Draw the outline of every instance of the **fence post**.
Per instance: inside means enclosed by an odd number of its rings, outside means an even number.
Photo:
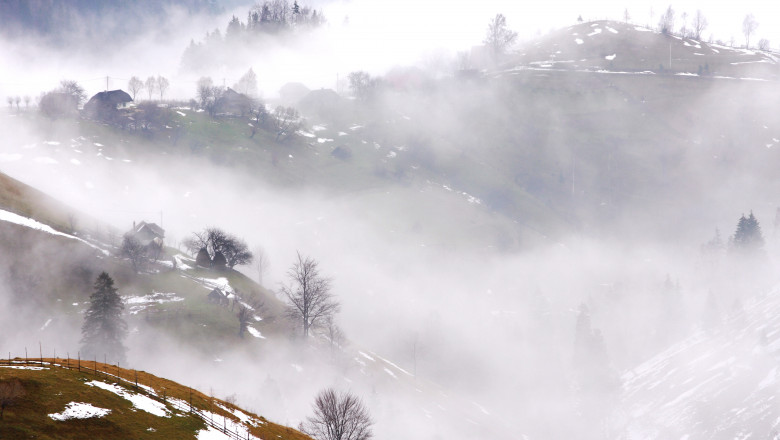
[[[69,352],[66,352],[67,356],[67,363],[66,365],[68,369],[71,369],[70,366]]]
[[[42,346],[40,340],[39,342],[39,349],[40,361],[40,365],[43,365],[42,354]]]
[[[27,347],[25,347],[25,365],[28,361],[28,356]]]
[[[134,370],[135,374],[135,385],[136,391],[138,388],[138,374],[137,370]]]
[[[191,414],[193,409],[192,406],[192,390],[190,387],[189,392],[189,400],[190,408],[190,412]]]

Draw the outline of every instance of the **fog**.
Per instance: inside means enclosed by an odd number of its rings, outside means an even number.
[[[326,385],[349,389],[364,398],[376,420],[376,438],[617,438],[629,424],[616,415],[604,429],[611,410],[623,411],[621,389],[609,382],[689,336],[707,334],[714,299],[719,318],[772,285],[777,246],[775,151],[760,143],[780,133],[780,118],[768,112],[777,96],[757,86],[719,82],[694,95],[691,108],[708,110],[690,118],[689,111],[649,97],[648,113],[665,111],[663,127],[670,131],[652,139],[584,140],[562,105],[570,96],[502,102],[511,88],[483,83],[437,87],[435,92],[384,95],[375,109],[361,108],[359,123],[410,117],[414,128],[374,128],[364,141],[407,148],[415,135],[435,159],[410,163],[406,177],[395,180],[371,175],[366,185],[332,184],[296,161],[317,149],[293,142],[283,145],[281,164],[252,171],[238,160],[222,163],[206,153],[149,141],[129,132],[84,139],[77,123],[37,121],[10,113],[0,116],[0,171],[38,189],[73,208],[83,228],[128,230],[134,221],[156,221],[166,229],[167,246],[178,247],[192,232],[215,225],[265,249],[271,261],[263,286],[277,293],[298,251],[318,260],[343,308],[336,318],[350,343],[345,355],[333,356],[315,343],[280,337],[252,344],[187,346],[174,337],[131,316],[128,355],[130,365],[221,397],[235,396],[239,405],[294,428],[310,414],[313,396]],[[37,44],[35,39],[5,41],[0,56],[0,96],[41,93],[55,88],[61,79],[76,79],[90,95],[105,88],[125,88],[129,75],[171,77],[170,99],[193,99],[197,77],[208,75],[231,86],[250,66],[257,72],[262,95],[273,103],[282,84],[298,80],[311,88],[336,88],[336,78],[358,69],[380,76],[395,66],[418,66],[433,79],[445,76],[432,58],[451,66],[457,53],[480,43],[486,22],[500,9],[519,23],[537,23],[525,39],[558,23],[553,12],[561,3],[530,11],[496,2],[478,12],[438,2],[321,3],[330,24],[284,43],[270,39],[259,54],[240,46],[235,55],[243,64],[207,66],[200,72],[183,71],[180,57],[192,38],[197,41],[234,15],[245,18],[245,4],[217,15],[192,17],[173,10],[169,30],[139,29],[138,36],[116,51],[96,53],[92,41],[64,49]],[[75,352],[80,338],[80,314],[59,306],[41,306],[42,291],[31,300],[18,302],[19,292],[0,289],[0,349],[20,356],[26,348]],[[738,262],[724,252],[711,256],[701,251],[718,227],[724,242],[733,235],[739,216],[752,211],[763,226],[767,255],[757,264]],[[523,195],[510,203],[495,194],[513,179],[490,180],[503,171],[484,157],[504,153],[527,175],[539,163],[550,167],[548,180],[523,183]],[[629,133],[662,117],[633,122],[613,116],[626,109],[618,98],[593,94],[570,100],[572,106],[613,108],[589,122],[598,134],[617,128]],[[33,272],[47,270],[44,257],[87,261],[88,255],[49,245],[2,257],[7,268],[15,261],[41,263]],[[358,350],[390,360],[415,377],[362,371]],[[603,344],[579,358],[583,304],[588,310],[589,326],[600,332]],[[540,144],[514,157],[496,145]],[[461,195],[485,182],[476,204]],[[527,124],[521,135],[492,127]],[[581,367],[602,361],[606,351],[606,373]],[[308,172],[315,177],[287,182],[284,175]],[[604,3],[590,13],[598,18],[616,5]],[[615,162],[628,166],[624,173],[610,168]],[[572,87],[579,79],[564,79],[561,87]],[[7,245],[15,232],[4,231],[2,238]],[[349,128],[329,121],[332,131]],[[631,80],[609,80],[624,88]],[[238,269],[255,279],[253,268]],[[416,14],[392,14],[408,8]]]

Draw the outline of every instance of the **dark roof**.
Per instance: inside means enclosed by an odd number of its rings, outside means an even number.
[[[98,103],[105,105],[110,105],[115,107],[117,104],[121,104],[133,101],[130,95],[122,90],[114,90],[108,91],[100,92],[95,95],[88,101],[87,105]]]
[[[142,220],[136,227],[134,233],[138,233],[146,229],[153,233],[153,234],[158,236],[164,238],[166,232],[162,228],[154,223],[148,223]]]

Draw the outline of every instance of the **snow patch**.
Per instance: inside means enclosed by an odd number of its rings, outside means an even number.
[[[618,34],[618,31],[612,28],[607,26],[606,29],[610,32],[614,34]]]
[[[640,27],[635,27],[633,28],[637,31],[644,32],[652,32],[652,30],[646,28]]]
[[[46,164],[58,164],[58,161],[50,157],[46,157],[42,156],[43,157],[37,157],[33,160],[37,163]]]
[[[602,31],[600,28],[596,28],[590,33],[586,35],[589,37],[591,37],[602,33]]]
[[[52,318],[49,318],[43,325],[40,329],[41,331],[47,328],[50,323],[52,322]]]
[[[0,368],[7,368],[25,370],[47,370],[50,368],[35,366],[31,366],[11,365],[0,365]]]
[[[373,362],[375,362],[375,359],[367,354],[361,351],[358,351],[359,354],[363,357]]]
[[[616,54],[612,54],[612,55],[605,56],[605,59],[611,61],[615,59],[616,58]]]
[[[66,408],[60,413],[47,414],[52,419],[58,421],[64,421],[70,419],[85,419],[95,417],[102,417],[110,413],[112,410],[96,407],[88,403],[76,402],[71,402],[66,405]]]
[[[182,297],[176,296],[176,293],[170,293],[154,292],[144,296],[127,296],[123,297],[123,301],[129,306],[129,314],[136,314],[144,310],[154,304],[161,304],[171,302],[177,302],[185,300]]]
[[[134,394],[117,385],[114,385],[99,381],[94,380],[86,383],[86,385],[96,387],[113,393],[131,402],[135,408],[137,408],[159,417],[170,417],[170,412],[165,406],[165,405],[146,396],[138,394]]]
[[[101,249],[94,245],[80,238],[54,230],[51,226],[39,222],[30,218],[24,217],[8,211],[0,210],[0,221],[5,221],[23,226],[43,232],[76,240],[81,242],[93,248],[101,251],[105,255],[109,255],[109,252]]]
[[[258,330],[251,326],[247,326],[247,330],[253,337],[258,338],[265,339],[265,338]]]
[[[207,429],[198,431],[196,435],[196,440],[231,440],[231,437],[224,433],[211,426],[208,426]]]
[[[582,39],[578,38],[576,40],[575,38],[575,42],[579,45],[581,45],[585,42]]]
[[[335,139],[323,138],[317,138],[317,142],[320,143],[333,142],[334,140]]]

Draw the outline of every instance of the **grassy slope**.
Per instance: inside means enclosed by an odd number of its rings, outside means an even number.
[[[23,370],[0,367],[0,382],[15,378],[21,381],[26,393],[17,404],[6,409],[4,419],[0,424],[0,437],[9,439],[34,437],[42,439],[87,438],[159,439],[168,438],[193,438],[197,431],[205,428],[204,422],[195,416],[169,407],[174,415],[170,417],[159,417],[134,408],[128,400],[104,390],[83,384],[93,380],[119,384],[132,393],[144,393],[135,389],[133,384],[85,369],[94,367],[92,362],[82,361],[83,372],[76,369],[77,361],[71,360],[71,369],[56,367],[40,370]],[[310,438],[295,430],[273,423],[228,403],[193,390],[183,385],[143,372],[137,372],[138,383],[153,388],[158,395],[190,402],[197,409],[209,411],[237,422],[239,418],[222,408],[238,410],[264,423],[250,429],[251,434],[260,438],[276,438],[296,440]],[[97,407],[110,409],[111,413],[102,418],[76,419],[57,421],[50,419],[47,414],[62,412],[68,402],[85,402]],[[97,362],[97,369],[126,379],[131,382],[136,381],[136,372]],[[58,364],[66,363],[64,359],[57,359]],[[43,359],[49,363],[53,359]]]

